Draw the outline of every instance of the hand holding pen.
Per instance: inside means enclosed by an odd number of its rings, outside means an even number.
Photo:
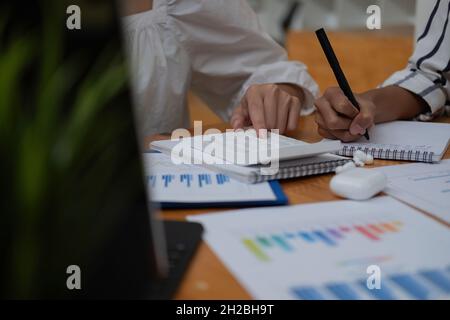
[[[339,85],[339,88],[330,88],[325,91],[324,95],[315,102],[317,108],[316,121],[319,127],[319,133],[326,138],[339,139],[343,141],[351,141],[359,139],[362,134],[369,140],[367,129],[371,127],[374,122],[375,106],[373,102],[361,96],[355,97],[340,66],[338,61],[324,30],[320,29],[315,32]]]

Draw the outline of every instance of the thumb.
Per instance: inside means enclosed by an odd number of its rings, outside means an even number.
[[[374,106],[367,102],[360,103],[360,112],[356,116],[351,123],[349,131],[353,135],[363,135],[369,127],[370,128],[374,123]]]

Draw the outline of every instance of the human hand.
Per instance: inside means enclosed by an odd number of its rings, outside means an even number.
[[[315,105],[317,109],[315,120],[318,126],[318,131],[321,136],[331,139],[338,139],[345,142],[349,142],[359,139],[366,131],[366,130],[374,125],[376,106],[372,101],[359,95],[354,95],[358,102],[360,109],[359,111],[348,99],[339,87],[332,87],[325,90],[324,95],[315,101]]]
[[[302,89],[296,85],[286,84],[262,84],[260,85],[253,85],[248,89],[239,106],[233,112],[231,119],[231,123],[234,129],[237,129],[252,125],[258,134],[260,129],[278,129],[281,135],[287,130],[292,130],[296,129],[302,105],[304,98]]]

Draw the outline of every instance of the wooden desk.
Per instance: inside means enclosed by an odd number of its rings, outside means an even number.
[[[250,299],[249,294],[244,290],[206,244],[202,243],[180,287],[176,296],[177,299]],[[340,200],[339,198],[332,194],[328,187],[332,174],[322,175],[281,181],[282,188],[288,197],[290,205],[301,204],[314,202]],[[315,142],[320,140],[312,115],[301,119],[299,125],[299,130],[289,133],[290,136],[310,142]],[[209,212],[231,210],[229,209],[191,209],[187,210],[165,210],[161,213],[165,219],[184,220],[187,215],[203,214]],[[407,162],[397,161],[375,160],[374,166],[379,166],[399,164]],[[450,118],[437,120],[440,122],[450,123]],[[217,128],[222,129],[226,128],[226,124],[218,124]],[[450,158],[450,150],[449,149],[444,158]]]

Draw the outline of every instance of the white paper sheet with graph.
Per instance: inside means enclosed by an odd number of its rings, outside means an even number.
[[[161,153],[146,153],[144,156],[144,163],[146,167],[148,188],[152,199],[157,202],[172,202],[195,203],[220,202],[261,201],[276,201],[276,196],[269,183],[251,184],[247,184],[231,179],[226,175],[208,170],[199,166],[182,164],[176,165],[172,163],[170,157]]]
[[[206,229],[205,240],[255,299],[417,299],[440,298],[450,294],[450,229],[391,197],[379,197],[365,202],[339,201],[286,207],[242,210],[224,213],[188,217],[192,221],[201,222]],[[367,268],[370,264],[381,267],[381,289],[370,290],[367,286]]]

